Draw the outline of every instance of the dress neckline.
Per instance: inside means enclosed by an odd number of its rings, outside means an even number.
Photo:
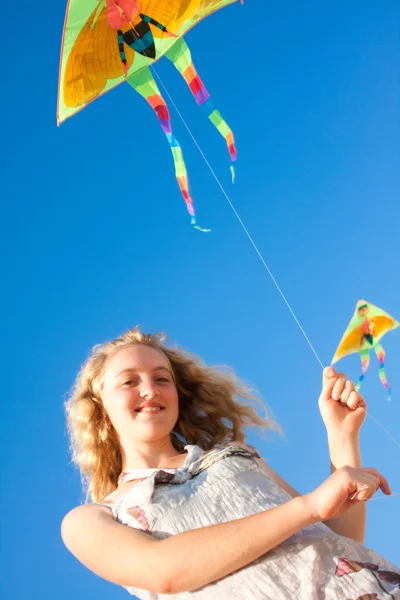
[[[173,468],[165,468],[161,467],[153,468],[136,468],[128,469],[120,474],[118,478],[118,485],[127,482],[138,479],[143,479],[147,478],[160,471],[168,473],[174,474],[179,471],[187,469],[191,461],[193,450],[197,446],[186,445],[184,448],[187,454],[184,462],[181,466]]]

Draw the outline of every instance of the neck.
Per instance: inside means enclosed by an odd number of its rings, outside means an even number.
[[[174,448],[169,437],[164,440],[159,440],[152,442],[139,442],[136,440],[121,440],[122,462],[122,472],[126,471],[130,469],[163,468],[173,468],[180,465],[178,458],[184,454]]]

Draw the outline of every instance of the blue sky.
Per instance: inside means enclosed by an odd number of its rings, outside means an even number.
[[[3,65],[9,90],[1,98],[4,119],[2,160],[4,245],[2,432],[2,541],[3,598],[40,600],[81,598],[114,599],[127,597],[126,592],[97,578],[79,564],[62,546],[58,527],[64,514],[81,500],[79,475],[69,463],[63,406],[79,366],[95,343],[108,339],[139,323],[147,331],[165,330],[171,341],[203,356],[208,363],[231,364],[241,376],[255,384],[285,431],[285,438],[267,442],[251,433],[249,439],[282,476],[302,492],[310,491],[330,473],[324,433],[316,404],[320,385],[320,367],[175,112],[171,110],[175,134],[183,146],[199,223],[214,230],[206,235],[192,229],[174,177],[170,151],[151,109],[127,86],[118,87],[58,128],[55,119],[59,52],[64,12],[63,3],[20,2],[18,13],[9,5],[2,8],[1,39],[13,59]],[[398,2],[273,2],[247,0],[210,17],[186,36],[199,72],[235,134],[238,148],[237,183],[231,186],[226,148],[168,61],[157,63],[158,72],[217,173],[324,363],[328,363],[359,298],[365,298],[400,318],[399,89]],[[385,336],[388,377],[393,389],[393,401],[388,403],[373,360],[363,389],[372,414],[400,440],[400,330]],[[399,565],[399,496],[370,502],[367,544]],[[362,430],[364,462],[386,474],[395,492],[400,492],[399,450],[370,419]],[[360,364],[356,355],[340,364],[352,378],[358,378]],[[29,23],[33,38],[18,38],[22,23]]]

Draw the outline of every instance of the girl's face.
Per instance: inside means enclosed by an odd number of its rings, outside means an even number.
[[[178,394],[169,360],[161,351],[148,346],[138,344],[121,349],[108,359],[105,366],[103,385],[103,400],[104,406],[112,423],[120,437],[121,442],[132,440],[143,442],[153,442],[162,441],[169,437],[178,419],[179,413],[179,405]]]

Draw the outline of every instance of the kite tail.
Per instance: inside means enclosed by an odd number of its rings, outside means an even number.
[[[388,391],[388,400],[391,400],[391,391],[386,378],[384,362],[385,358],[385,352],[381,344],[377,343],[375,345],[375,350],[378,360],[380,366],[379,369],[379,377],[383,385]]]
[[[362,372],[356,385],[356,391],[360,391],[359,390],[365,378],[365,375],[368,369],[369,364],[370,360],[369,349],[362,349],[361,351],[360,349],[360,354],[362,366]]]
[[[197,103],[206,113],[208,117],[222,136],[225,138],[232,163],[236,161],[237,155],[233,132],[214,105],[209,93],[205,87],[196,70],[193,64],[190,51],[184,39],[180,37],[165,54],[165,55],[174,65],[178,72],[182,75],[189,87]],[[235,173],[233,163],[230,168],[232,175],[232,182],[235,178]]]
[[[181,147],[177,139],[173,136],[168,108],[149,69],[145,68],[140,71],[128,76],[126,80],[150,105],[156,114],[170,146],[174,162],[177,181],[191,218],[191,222],[195,229],[206,232],[211,231],[208,229],[203,229],[197,225],[196,220],[193,202],[189,192],[187,172]]]

